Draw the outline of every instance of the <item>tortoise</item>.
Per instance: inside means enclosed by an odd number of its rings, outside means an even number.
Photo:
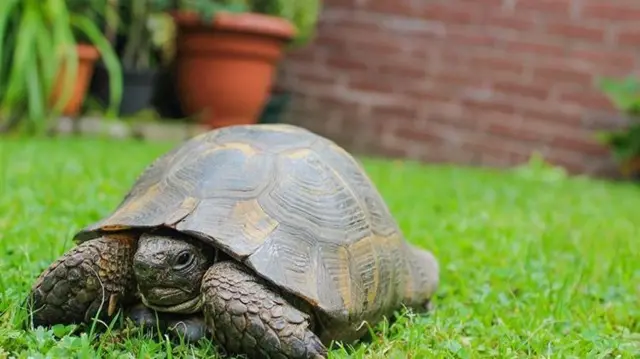
[[[426,314],[439,281],[439,266],[434,254],[407,241],[380,194],[358,161],[335,142],[298,126],[282,124],[252,124],[218,128],[194,137],[159,157],[143,171],[116,209],[103,219],[82,229],[74,237],[76,245],[58,259],[38,277],[30,292],[32,325],[87,323],[95,317],[109,319],[122,310],[129,310],[130,317],[145,322],[145,310],[184,324],[195,331],[195,340],[206,335],[228,353],[244,354],[250,358],[325,358],[331,342],[355,342],[368,332],[367,324],[372,326],[404,307]]]

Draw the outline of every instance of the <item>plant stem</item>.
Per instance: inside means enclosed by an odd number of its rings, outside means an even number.
[[[145,37],[148,36],[146,29],[146,23],[148,16],[148,4],[146,0],[131,1],[132,10],[131,24],[129,31],[127,42],[123,57],[123,67],[130,69],[148,68],[148,59],[146,63],[139,63],[136,57],[145,55],[149,50],[147,46],[143,46]]]
[[[109,0],[107,7],[106,16],[106,24],[105,35],[108,40],[111,44],[116,44],[116,39],[119,22],[118,21],[119,19],[117,15],[118,14],[119,0]]]

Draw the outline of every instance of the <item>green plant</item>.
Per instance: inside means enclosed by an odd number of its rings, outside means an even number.
[[[293,47],[298,47],[302,46],[310,41],[314,35],[321,9],[321,0],[253,0],[253,11],[270,15],[284,18],[292,22],[295,26],[298,33],[291,45]]]
[[[310,41],[314,34],[321,8],[321,0],[179,0],[175,1],[167,1],[164,3],[172,3],[174,9],[176,9],[199,12],[203,19],[211,19],[216,12],[252,12],[284,18],[292,22],[297,30],[297,35],[290,46],[293,47],[298,47],[303,45]]]
[[[122,14],[119,18],[121,22],[120,27],[126,34],[126,42],[121,59],[122,65],[125,69],[139,70],[145,70],[153,67],[155,63],[154,51],[161,48],[163,41],[166,37],[162,33],[171,29],[171,25],[166,16],[161,12],[166,9],[167,1],[151,0],[125,1],[118,4],[118,0],[112,0],[118,7],[119,12]],[[118,25],[113,23],[111,26]]]
[[[617,162],[622,163],[633,159],[640,156],[640,123],[634,121],[625,129],[614,131],[602,131],[597,134],[597,137],[601,143],[605,144],[611,148],[612,155]]]
[[[600,88],[604,93],[619,110],[629,117],[630,123],[625,129],[610,131],[602,131],[597,134],[598,139],[604,144],[610,147],[612,154],[616,161],[622,164],[634,160],[640,156],[640,123],[639,119],[640,111],[640,82],[634,78],[629,77],[622,79],[612,79],[608,78],[604,79],[600,82]]]
[[[106,0],[83,1],[79,0],[2,0],[0,4],[0,108],[3,114],[22,114],[23,118],[36,127],[43,128],[46,119],[59,114],[69,95],[74,82],[78,61],[75,45],[80,42],[91,43],[97,47],[110,74],[111,86],[111,98],[118,103],[121,89],[120,69],[116,55],[97,24],[107,10]],[[51,95],[57,81],[63,81],[64,93],[52,104]],[[59,75],[63,67],[65,76],[61,79]],[[109,109],[109,114],[115,113],[115,107]]]

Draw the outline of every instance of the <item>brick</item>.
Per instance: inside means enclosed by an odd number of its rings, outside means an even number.
[[[434,56],[440,64],[448,67],[455,66],[468,66],[469,61],[470,63],[469,55],[462,52],[457,48],[452,49],[447,47],[438,47],[438,53],[434,55]]]
[[[500,30],[511,30],[520,32],[533,31],[538,25],[536,19],[531,16],[516,16],[513,14],[506,14],[497,12],[493,12],[486,15],[478,25],[487,26],[488,28]]]
[[[581,91],[579,92],[567,92],[559,94],[559,101],[573,104],[578,105],[583,108],[591,110],[614,110],[610,101],[602,94],[598,92],[592,91]]]
[[[578,153],[583,153],[593,155],[605,155],[608,153],[608,149],[604,146],[598,143],[594,138],[590,138],[586,136],[579,137],[569,134],[559,134],[551,140],[551,145],[558,148],[564,149]]]
[[[485,112],[512,115],[516,114],[516,108],[514,104],[506,103],[501,103],[493,101],[480,101],[469,99],[465,99],[461,101],[463,105],[473,112],[474,111],[483,111]]]
[[[409,51],[410,47],[399,37],[395,38],[383,35],[364,34],[359,36],[351,35],[348,40],[348,46],[344,48],[348,53],[358,55],[362,57],[362,59],[371,59],[380,54],[397,54]]]
[[[393,121],[396,119],[408,120],[408,122],[416,121],[419,116],[418,110],[415,106],[401,105],[389,105],[385,106],[372,106],[372,113],[382,118],[386,121],[388,120]]]
[[[330,34],[337,36],[341,34],[348,34],[353,37],[353,33],[360,34],[364,32],[382,32],[383,30],[381,25],[375,18],[361,17],[356,17],[341,12],[339,13],[330,13],[322,18],[328,19],[317,27],[319,36],[323,36],[326,34]],[[339,38],[344,38],[344,35],[343,36]]]
[[[602,67],[613,67],[626,69],[632,69],[636,62],[637,58],[630,53],[619,51],[610,51],[612,50],[603,51],[584,49],[572,49],[568,51],[568,55],[579,60],[592,63],[597,66]],[[640,45],[640,33],[636,45]]]
[[[413,79],[426,77],[427,71],[427,65],[417,59],[410,61],[396,61],[396,63],[389,61],[391,62],[384,63],[377,67],[378,72],[382,74],[387,75],[413,78]]]
[[[584,86],[591,86],[593,78],[593,74],[586,71],[578,70],[569,66],[555,65],[557,66],[546,65],[548,66],[540,66],[533,69],[533,76],[535,80],[548,81],[552,82],[576,84]]]
[[[503,82],[497,81],[492,84],[493,90],[503,93],[509,97],[524,97],[531,98],[539,100],[544,100],[548,98],[550,94],[549,89],[547,87],[535,84],[520,83],[512,82]]]
[[[323,84],[327,85],[335,83],[336,77],[335,75],[331,76],[326,75],[318,72],[305,72],[297,75],[296,78],[298,81],[304,85],[306,84],[312,86],[319,84]]]
[[[636,48],[640,45],[640,29],[633,29],[631,30],[623,30],[618,32],[616,40],[618,44],[629,46]]]
[[[326,60],[326,65],[331,68],[337,70],[344,70],[348,71],[355,70],[366,70],[370,69],[370,65],[365,62],[348,58],[344,56],[339,57],[331,57]]]
[[[490,81],[482,77],[475,77],[471,76],[467,73],[462,71],[439,71],[429,75],[431,76],[429,78],[433,84],[437,84],[433,86],[441,88],[445,83],[449,86],[456,87],[456,91],[458,90],[457,87],[468,87],[466,86],[477,87],[484,86]]]
[[[541,55],[564,56],[566,52],[566,47],[558,43],[554,43],[541,41],[529,41],[521,39],[516,40],[507,40],[504,46],[508,53],[520,53],[536,55],[537,56]]]
[[[320,49],[333,52],[337,52],[344,51],[348,47],[348,43],[343,38],[339,38],[334,36],[330,36],[329,34],[324,34],[321,36],[317,36],[313,44],[316,49]]]
[[[442,143],[447,140],[447,136],[444,134],[432,128],[430,129],[416,129],[411,126],[400,126],[394,131],[394,135],[399,141],[407,140],[421,142]]]
[[[598,1],[596,2],[590,2],[585,4],[582,10],[581,15],[586,18],[616,21],[636,21],[640,20],[640,6],[636,5],[632,5],[629,3],[622,3],[611,1]]]
[[[560,36],[566,39],[575,40],[582,40],[598,42],[604,41],[605,37],[605,29],[601,27],[588,26],[576,24],[559,23],[546,24],[546,32],[552,35]]]
[[[411,101],[416,104],[424,105],[428,104],[428,105],[432,106],[436,104],[446,104],[452,100],[452,96],[448,93],[444,91],[435,89],[429,89],[426,88],[412,91],[407,91],[403,95],[403,99],[407,101]]]
[[[514,59],[510,56],[501,55],[503,56],[488,55],[486,54],[481,55],[472,55],[470,61],[472,65],[471,71],[477,71],[486,70],[498,72],[506,72],[516,74],[523,74],[526,65],[521,61]]]
[[[296,51],[291,52],[287,54],[287,59],[289,59],[300,62],[315,62],[318,58],[318,53],[307,48],[308,49],[304,49]]]
[[[394,93],[394,87],[387,82],[381,81],[379,77],[371,76],[372,77],[350,78],[348,82],[348,87],[355,90],[367,92],[372,92],[384,94]]]
[[[538,132],[530,131],[524,129],[519,126],[515,126],[508,123],[493,123],[489,125],[487,131],[491,134],[502,136],[518,140],[524,142],[540,142],[548,140],[550,138],[546,135]]]
[[[451,2],[447,1],[448,2],[441,2],[431,3],[423,7],[418,15],[419,15],[423,18],[430,20],[434,20],[443,22],[449,25],[454,24],[472,24],[478,15],[471,9],[467,6],[462,7],[458,6]],[[385,2],[389,0],[381,0]]]
[[[448,32],[447,37],[447,42],[459,45],[470,46],[495,46],[498,41],[494,36],[479,33],[468,30],[464,31],[459,31],[453,30]]]
[[[516,112],[523,118],[523,122],[527,122],[548,123],[564,125],[571,127],[576,127],[582,124],[581,112],[572,112],[564,111],[558,106],[554,106],[548,103],[535,102],[531,103],[522,102]]]
[[[516,0],[515,9],[516,11],[523,10],[531,10],[540,12],[545,13],[557,13],[565,15],[569,15],[571,10],[571,0]]]
[[[503,0],[457,0],[456,2],[459,4],[467,6],[471,5],[472,6],[480,6],[486,9],[489,8],[494,8],[489,10],[499,10],[502,8],[505,1]]]
[[[353,8],[357,6],[358,2],[357,0],[323,0],[323,6],[325,7],[336,8],[340,7],[341,8]]]
[[[448,126],[453,129],[464,131],[472,131],[477,132],[482,127],[482,123],[472,114],[469,114],[462,109],[458,104],[449,104],[447,109],[447,105],[433,106],[430,104],[428,108],[429,111],[426,115],[426,121]],[[459,113],[461,114],[452,114],[451,108],[458,107]]]
[[[524,118],[519,128],[522,132],[534,133],[539,134],[545,145],[548,145],[552,139],[560,134],[574,133],[582,130],[573,126],[568,126],[567,124],[559,122],[543,121],[537,121],[536,119],[528,118]]]
[[[346,112],[355,113],[359,111],[363,106],[360,104],[355,102],[349,101],[335,94],[325,94],[323,95],[317,95],[313,96],[314,101],[316,105],[317,109],[323,110],[334,109],[339,109]],[[308,108],[308,104],[306,107]]]
[[[527,146],[522,144],[520,141],[513,139],[505,139],[498,136],[485,135],[479,136],[468,137],[466,142],[461,146],[463,150],[474,153],[485,154],[489,154],[495,156],[507,156],[510,158],[527,158],[530,151]]]
[[[412,6],[412,1],[408,0],[396,0],[392,1],[382,0],[369,0],[366,5],[368,11],[376,12],[384,14],[402,15],[411,16],[415,16],[415,6]]]
[[[625,128],[629,123],[629,119],[624,114],[617,111],[599,111],[594,111],[585,112],[581,119],[582,127],[589,130],[613,130]]]

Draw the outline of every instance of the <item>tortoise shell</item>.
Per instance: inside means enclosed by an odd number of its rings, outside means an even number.
[[[348,153],[333,142],[310,131],[291,125],[249,125],[227,127],[211,131],[191,139],[159,158],[144,171],[116,210],[104,219],[80,231],[75,238],[79,242],[100,236],[104,232],[137,228],[170,227],[219,248],[277,286],[304,299],[329,316],[344,323],[352,319],[373,319],[397,307],[410,291],[427,291],[433,288],[417,288],[411,282],[411,246],[406,242],[385,203],[359,163]]]

